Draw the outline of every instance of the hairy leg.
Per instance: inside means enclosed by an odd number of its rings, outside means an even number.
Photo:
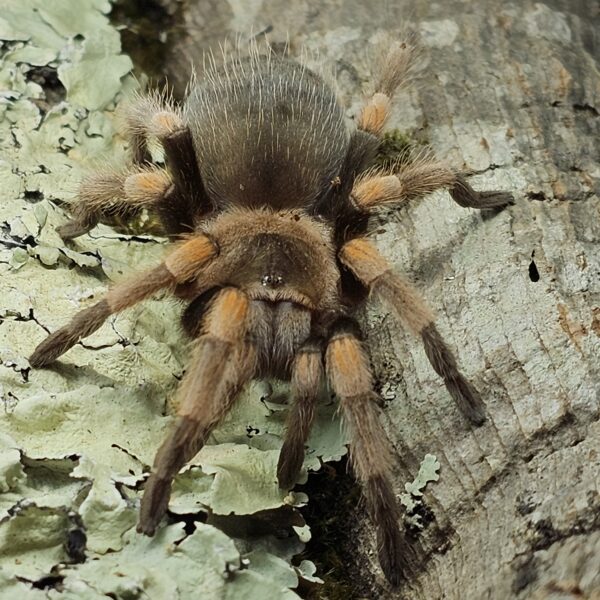
[[[409,328],[413,333],[421,337],[427,357],[437,374],[442,377],[449,392],[461,412],[472,424],[481,425],[485,420],[485,407],[478,393],[459,371],[453,354],[437,330],[432,312],[416,289],[409,283],[396,274],[384,258],[370,242],[363,238],[357,238],[344,245],[339,254],[340,261],[350,269],[359,280],[370,289],[371,293],[381,298]]]
[[[157,138],[164,149],[167,166],[174,184],[173,189],[158,208],[159,215],[170,233],[190,231],[200,216],[212,210],[212,204],[204,188],[190,130],[184,120],[181,110],[172,103],[165,95],[156,94],[141,98],[129,105],[125,112],[126,130],[129,136],[135,160],[149,160],[147,142],[149,138]]]
[[[377,71],[374,83],[374,92],[365,104],[357,120],[357,128],[380,137],[391,110],[391,100],[396,90],[407,83],[412,79],[419,56],[418,46],[413,38],[402,41],[391,43],[379,58]]]
[[[174,290],[176,285],[198,276],[205,265],[217,255],[216,246],[208,237],[201,235],[190,239],[169,255],[164,262],[152,269],[141,273],[113,287],[102,300],[90,307],[81,311],[65,326],[51,334],[37,346],[29,360],[32,367],[42,367],[52,362],[83,338],[91,334],[98,329],[110,315],[130,307],[162,289]]]
[[[126,219],[143,208],[154,208],[169,194],[173,187],[169,173],[163,169],[148,167],[131,171],[121,170],[100,171],[85,178],[80,184],[78,200],[71,209],[73,219],[56,229],[63,240],[69,240],[88,232],[102,220],[119,214]]]
[[[487,191],[477,192],[469,185],[463,176],[449,168],[444,162],[437,160],[428,153],[424,153],[410,161],[402,164],[398,172],[390,174],[368,174],[356,181],[352,191],[352,199],[357,207],[368,212],[382,206],[389,205],[401,206],[412,200],[433,192],[440,188],[448,188],[451,196],[460,206],[482,209],[502,207],[513,203],[512,193],[499,191]]]
[[[292,366],[292,376],[291,385],[292,404],[290,408],[284,442],[280,453],[277,470],[277,474],[279,485],[282,489],[291,489],[295,484],[304,459],[305,446],[314,418],[317,399],[323,375],[322,354],[323,350],[320,343],[314,342],[308,342],[298,353]]]
[[[123,131],[129,144],[129,151],[134,164],[143,164],[153,162],[149,145],[148,124],[149,118],[156,113],[164,111],[177,111],[173,103],[172,97],[169,93],[167,88],[161,91],[156,90],[149,93],[137,93],[128,101],[119,106],[118,117],[120,117],[120,127]]]
[[[379,561],[386,577],[393,585],[398,585],[414,567],[414,552],[406,541],[400,529],[399,523],[401,512],[390,482],[392,462],[392,447],[379,420],[379,399],[372,388],[372,377],[367,359],[359,341],[349,328],[342,325],[335,331],[326,351],[326,368],[331,385],[339,400],[343,420],[350,433],[350,458],[356,476],[361,483],[369,512],[376,528]]]
[[[245,339],[249,302],[245,294],[233,288],[225,288],[215,299],[205,320],[205,333],[197,340],[185,375],[177,392],[178,418],[156,455],[151,475],[146,485],[141,505],[137,531],[151,536],[167,509],[173,479],[181,468],[202,448],[211,432],[232,407],[239,389],[252,377],[256,367],[254,349]]]

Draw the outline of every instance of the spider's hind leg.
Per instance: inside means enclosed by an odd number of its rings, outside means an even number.
[[[357,118],[357,125],[359,129],[380,137],[391,111],[391,104],[393,96],[397,89],[405,85],[411,81],[420,56],[420,49],[413,36],[408,36],[405,40],[391,43],[382,54],[378,61],[373,88],[374,92],[366,102]]]
[[[88,232],[100,222],[118,217],[127,222],[143,208],[153,209],[168,196],[174,188],[171,178],[166,170],[148,166],[149,167],[129,170],[114,170],[99,171],[86,177],[80,184],[78,200],[71,209],[73,219],[56,229],[63,240],[69,240]]]
[[[177,233],[192,229],[198,217],[212,210],[212,204],[204,188],[194,147],[193,136],[181,110],[164,94],[153,94],[140,98],[126,108],[124,115],[126,130],[129,137],[134,161],[150,160],[148,141],[153,138],[158,140],[163,147],[166,164],[174,184],[174,190],[165,203],[157,205],[158,211],[168,233]]]
[[[132,166],[127,169],[98,171],[84,179],[80,185],[79,198],[72,208],[73,219],[58,229],[58,233],[66,241],[86,233],[103,220],[112,220],[116,215],[124,222],[129,222],[144,207],[159,217],[163,234],[190,233],[200,217],[211,210],[212,206],[203,185],[190,131],[179,108],[163,95],[153,94],[146,96],[140,96],[123,110],[122,118],[125,135],[129,142]],[[149,145],[150,139],[156,139],[164,149],[166,169],[153,165]]]
[[[400,207],[409,202],[444,187],[448,189],[451,196],[459,206],[481,209],[500,208],[514,203],[513,195],[509,192],[497,191],[477,191],[472,188],[463,175],[452,169],[445,163],[436,159],[431,152],[426,150],[387,174],[381,173],[367,174],[356,181],[351,193],[354,204],[361,210],[368,212],[384,206]]]

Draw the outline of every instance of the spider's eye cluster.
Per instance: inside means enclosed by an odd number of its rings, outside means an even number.
[[[262,276],[261,282],[264,287],[268,287],[275,288],[280,286],[284,284],[284,279],[280,275],[266,274]]]

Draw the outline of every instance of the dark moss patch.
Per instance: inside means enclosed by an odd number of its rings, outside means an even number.
[[[361,489],[349,471],[347,457],[341,461],[324,465],[320,471],[310,474],[306,484],[297,488],[309,495],[309,502],[301,511],[311,530],[312,537],[298,561],[305,559],[310,560],[317,566],[317,575],[324,579],[324,585],[311,589],[303,589],[299,590],[307,600],[350,600],[369,597],[371,580],[363,580],[356,571],[356,553],[364,550],[356,548],[356,535],[355,528],[357,512],[362,510]]]
[[[123,52],[130,56],[134,64],[136,70],[147,75],[158,84],[162,85],[165,81],[166,65],[173,34],[180,29],[180,24],[183,4],[177,3],[175,11],[170,11],[157,0],[116,0],[110,16],[112,24],[120,30]]]
[[[44,114],[52,107],[65,100],[66,96],[66,90],[58,77],[58,73],[56,68],[48,66],[33,66],[26,72],[26,79],[41,86],[44,91],[44,99],[35,99],[33,101]]]
[[[395,166],[400,165],[404,162],[409,162],[410,158],[410,148],[416,144],[410,136],[397,129],[394,129],[385,133],[379,147],[377,155],[372,166],[377,168],[390,169]]]

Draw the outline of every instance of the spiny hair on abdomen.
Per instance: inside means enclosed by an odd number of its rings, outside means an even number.
[[[278,57],[271,52],[264,55],[253,53],[246,57],[226,57],[223,66],[209,65],[199,82],[192,88],[186,101],[184,114],[191,131],[203,181],[207,191],[217,206],[237,205],[250,206],[268,205],[274,208],[308,207],[330,188],[339,171],[347,150],[349,134],[343,111],[333,90],[320,76],[293,60]]]

